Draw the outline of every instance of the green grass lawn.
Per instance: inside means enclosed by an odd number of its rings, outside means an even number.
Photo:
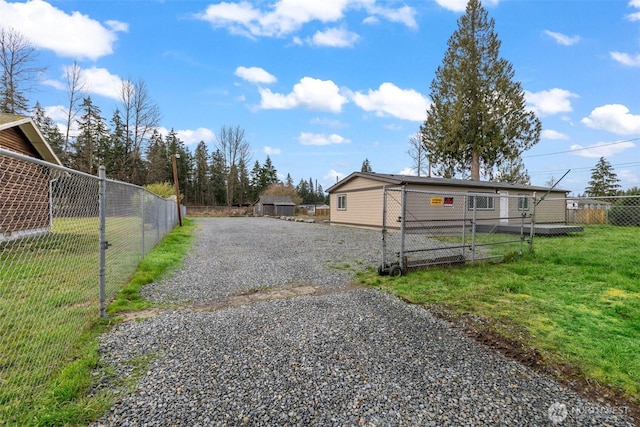
[[[107,396],[87,398],[86,394],[92,383],[91,370],[98,364],[97,343],[98,335],[112,324],[113,320],[99,318],[98,261],[98,218],[54,219],[53,232],[45,235],[0,244],[0,425],[85,425],[94,417],[109,407],[110,401]],[[107,236],[113,246],[107,250],[107,294],[119,301],[120,307],[129,308],[132,303],[123,302],[124,295],[131,295],[131,286],[140,286],[153,280],[180,264],[190,244],[194,226],[187,218],[184,227],[175,229],[143,259],[141,259],[141,223],[127,218],[108,218],[107,223]],[[129,292],[116,292],[126,284]]]
[[[585,379],[620,390],[632,400],[640,399],[640,252],[639,247],[640,227],[588,226],[583,233],[560,237],[535,238],[535,252],[500,264],[487,263],[470,266],[423,270],[398,278],[380,277],[371,272],[362,275],[361,280],[365,283],[391,292],[411,302],[428,306],[432,305],[457,313],[470,313],[491,320],[500,333],[537,349],[548,363],[559,363],[572,365]]]

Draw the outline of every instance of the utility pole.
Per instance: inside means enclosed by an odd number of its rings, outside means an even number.
[[[178,181],[177,168],[177,164],[176,159],[181,157],[177,153],[172,155],[172,162],[173,172],[174,184],[176,196],[177,207],[178,213],[178,219],[180,227],[182,227],[182,218],[180,198],[179,185]]]

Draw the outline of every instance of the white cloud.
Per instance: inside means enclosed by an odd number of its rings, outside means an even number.
[[[274,93],[268,89],[260,89],[261,101],[260,107],[264,109],[285,109],[304,108],[314,111],[328,111],[337,113],[341,111],[343,105],[347,102],[347,98],[341,94],[337,85],[332,80],[321,80],[308,77],[303,77],[299,83],[295,84],[291,93],[284,95],[285,94]]]
[[[327,181],[331,181],[332,185],[336,183],[346,177],[344,173],[336,171],[332,169],[324,176],[325,183]]]
[[[175,131],[178,138],[188,145],[194,145],[200,143],[202,140],[206,143],[210,142],[214,142],[216,139],[214,132],[206,128],[201,127],[194,130],[181,130]]]
[[[280,155],[282,151],[278,148],[268,147],[270,146],[265,146],[263,150],[264,153],[268,155]]]
[[[626,106],[618,104],[610,104],[595,108],[588,117],[584,118],[580,122],[591,128],[605,130],[614,133],[623,135],[636,134],[640,133],[640,115],[633,115]]]
[[[308,40],[309,44],[316,46],[337,47],[352,47],[360,38],[358,34],[349,31],[344,28],[332,28],[322,32],[318,31]]]
[[[614,60],[626,66],[633,67],[640,67],[640,54],[633,56],[626,53],[613,51],[609,54]]]
[[[640,182],[640,179],[636,173],[632,171],[628,170],[622,170],[617,173],[617,174],[619,178],[632,184],[636,184]]]
[[[311,118],[310,123],[314,125],[324,126],[335,129],[338,129],[346,127],[347,125],[339,120],[333,119],[331,119],[316,117],[312,119]]]
[[[405,120],[416,121],[423,121],[426,117],[426,111],[429,106],[429,101],[420,93],[412,89],[401,89],[393,84],[387,82],[380,85],[378,90],[369,90],[366,95],[357,91],[353,96],[353,101],[361,108],[366,111],[373,111],[379,116],[391,116]]]
[[[319,134],[304,132],[302,132],[297,140],[303,145],[321,145],[344,144],[348,144],[352,141],[337,134],[332,134],[328,135],[324,134]]]
[[[54,122],[58,121],[62,121],[66,122],[68,117],[66,111],[68,110],[62,105],[55,105],[53,106],[48,106],[44,108],[47,117],[51,118]]]
[[[214,142],[216,138],[215,133],[209,129],[200,127],[194,130],[174,130],[175,134],[181,141],[187,145],[196,145],[202,141],[206,143],[210,142]],[[156,129],[161,135],[165,136],[169,133],[168,129],[164,127],[159,127]]]
[[[582,39],[578,36],[568,36],[564,34],[547,30],[545,30],[545,34],[552,38],[559,44],[566,46],[570,46],[575,44]]]
[[[417,176],[417,173],[415,169],[411,167],[407,167],[398,172],[399,175],[408,176]]]
[[[279,0],[264,10],[247,1],[236,3],[223,2],[210,5],[201,13],[193,15],[195,18],[208,22],[216,28],[225,28],[232,33],[252,37],[282,37],[300,30],[305,24],[315,21],[323,23],[333,23],[343,20],[348,9],[364,9],[371,14],[382,17],[392,22],[398,22],[411,27],[415,25],[414,9],[406,6],[397,9],[376,7],[375,0],[327,0],[323,1],[309,0]]]
[[[576,144],[570,146],[570,150],[576,150],[574,154],[582,157],[595,158],[605,157],[609,158],[635,146],[632,142],[627,141],[614,144],[602,142],[586,147]]]
[[[541,138],[543,139],[560,140],[566,140],[570,138],[567,135],[557,131],[549,129],[546,129],[541,132]]]
[[[451,10],[455,12],[464,12],[467,6],[468,0],[435,0],[441,7]],[[483,2],[484,5],[497,5],[500,0],[488,0]]]
[[[572,108],[570,98],[578,98],[579,96],[567,90],[556,88],[548,90],[544,90],[536,93],[525,91],[525,98],[532,110],[537,114],[542,116],[555,114],[565,112],[571,112]]]
[[[78,12],[67,13],[42,0],[34,0],[22,3],[10,3],[4,0],[0,0],[0,27],[13,27],[30,40],[37,47],[51,50],[59,56],[95,60],[103,56],[112,54],[117,37],[117,32],[128,32],[128,24],[111,20],[104,24]]]
[[[383,17],[387,19],[388,21],[393,22],[401,23],[410,28],[415,29],[418,27],[415,18],[416,10],[406,5],[405,6],[395,9],[388,8],[376,6],[372,6],[369,10],[369,12]],[[372,18],[376,19],[375,17]]]
[[[103,68],[92,67],[90,68],[80,69],[82,85],[82,92],[88,94],[95,94],[107,97],[113,99],[120,99],[120,93],[122,85],[122,81],[120,77],[110,73],[107,69]],[[65,74],[67,69],[72,67],[68,65],[63,67],[61,75],[61,80],[48,79],[41,82],[46,85],[51,86],[59,90],[68,90],[65,80]]]
[[[234,74],[242,79],[252,83],[258,83],[269,84],[277,82],[277,78],[263,69],[259,67],[248,67],[240,66],[235,70]]]
[[[110,73],[107,69],[103,68],[92,67],[90,68],[82,69],[82,77],[85,83],[84,88],[87,93],[97,94],[114,99],[120,99],[120,93],[122,85],[122,81],[119,76]]]
[[[626,16],[627,19],[631,21],[636,21],[640,20],[640,12],[636,12]],[[629,6],[637,8],[640,8],[640,0],[632,0],[629,2]]]

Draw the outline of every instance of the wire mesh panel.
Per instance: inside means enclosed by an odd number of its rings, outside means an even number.
[[[37,397],[46,391],[47,385],[68,361],[71,350],[84,332],[99,317],[99,178],[0,150],[0,420],[10,420],[31,406]],[[106,236],[111,245],[107,251],[107,299],[111,298],[135,270],[138,262],[176,223],[176,203],[158,197],[141,188],[107,180]]]
[[[531,223],[529,211],[533,204],[531,195],[523,195],[511,196],[507,194],[480,193],[438,192],[414,190],[403,188],[386,188],[384,194],[383,235],[383,249],[382,262],[378,272],[398,275],[410,269],[447,264],[454,264],[501,257],[508,253],[514,252],[521,253],[523,243],[529,236],[526,232]]]
[[[562,203],[566,205],[566,221],[568,224],[585,225],[603,225],[626,226],[640,226],[640,195],[620,195],[608,197],[569,197],[565,199],[553,199],[545,200],[542,205],[549,203]]]

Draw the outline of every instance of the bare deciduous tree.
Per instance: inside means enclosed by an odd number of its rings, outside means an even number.
[[[65,67],[64,76],[67,88],[68,101],[67,108],[67,120],[65,136],[65,142],[63,150],[65,154],[68,153],[70,132],[72,124],[75,122],[79,107],[78,103],[82,100],[81,94],[85,88],[85,82],[82,75],[82,71],[75,60],[72,66]]]
[[[121,170],[128,171],[128,181],[135,183],[143,178],[135,175],[140,171],[141,156],[143,145],[147,138],[159,124],[161,115],[158,105],[151,99],[146,83],[140,80],[134,82],[130,80],[124,80],[121,87],[120,98],[122,105],[122,116],[126,137],[126,156],[122,161]]]
[[[408,153],[413,161],[413,166],[417,173],[419,177],[425,175],[424,170],[428,171],[427,172],[426,176],[431,177],[431,167],[428,156],[428,153],[424,146],[422,142],[422,138],[420,133],[416,133],[409,138],[409,147]]]
[[[0,28],[0,112],[15,114],[21,114],[29,111],[28,100],[25,95],[32,90],[32,85],[36,78],[37,74],[43,72],[46,68],[37,66],[37,60],[38,54],[35,48],[28,39],[15,29]]]
[[[238,181],[238,167],[240,163],[248,164],[250,161],[250,145],[245,139],[244,130],[237,126],[234,128],[230,126],[228,127],[223,126],[217,136],[217,140],[216,145],[219,150],[223,154],[227,173],[226,181],[227,193],[227,207],[230,208],[233,202],[233,196],[236,185]]]

